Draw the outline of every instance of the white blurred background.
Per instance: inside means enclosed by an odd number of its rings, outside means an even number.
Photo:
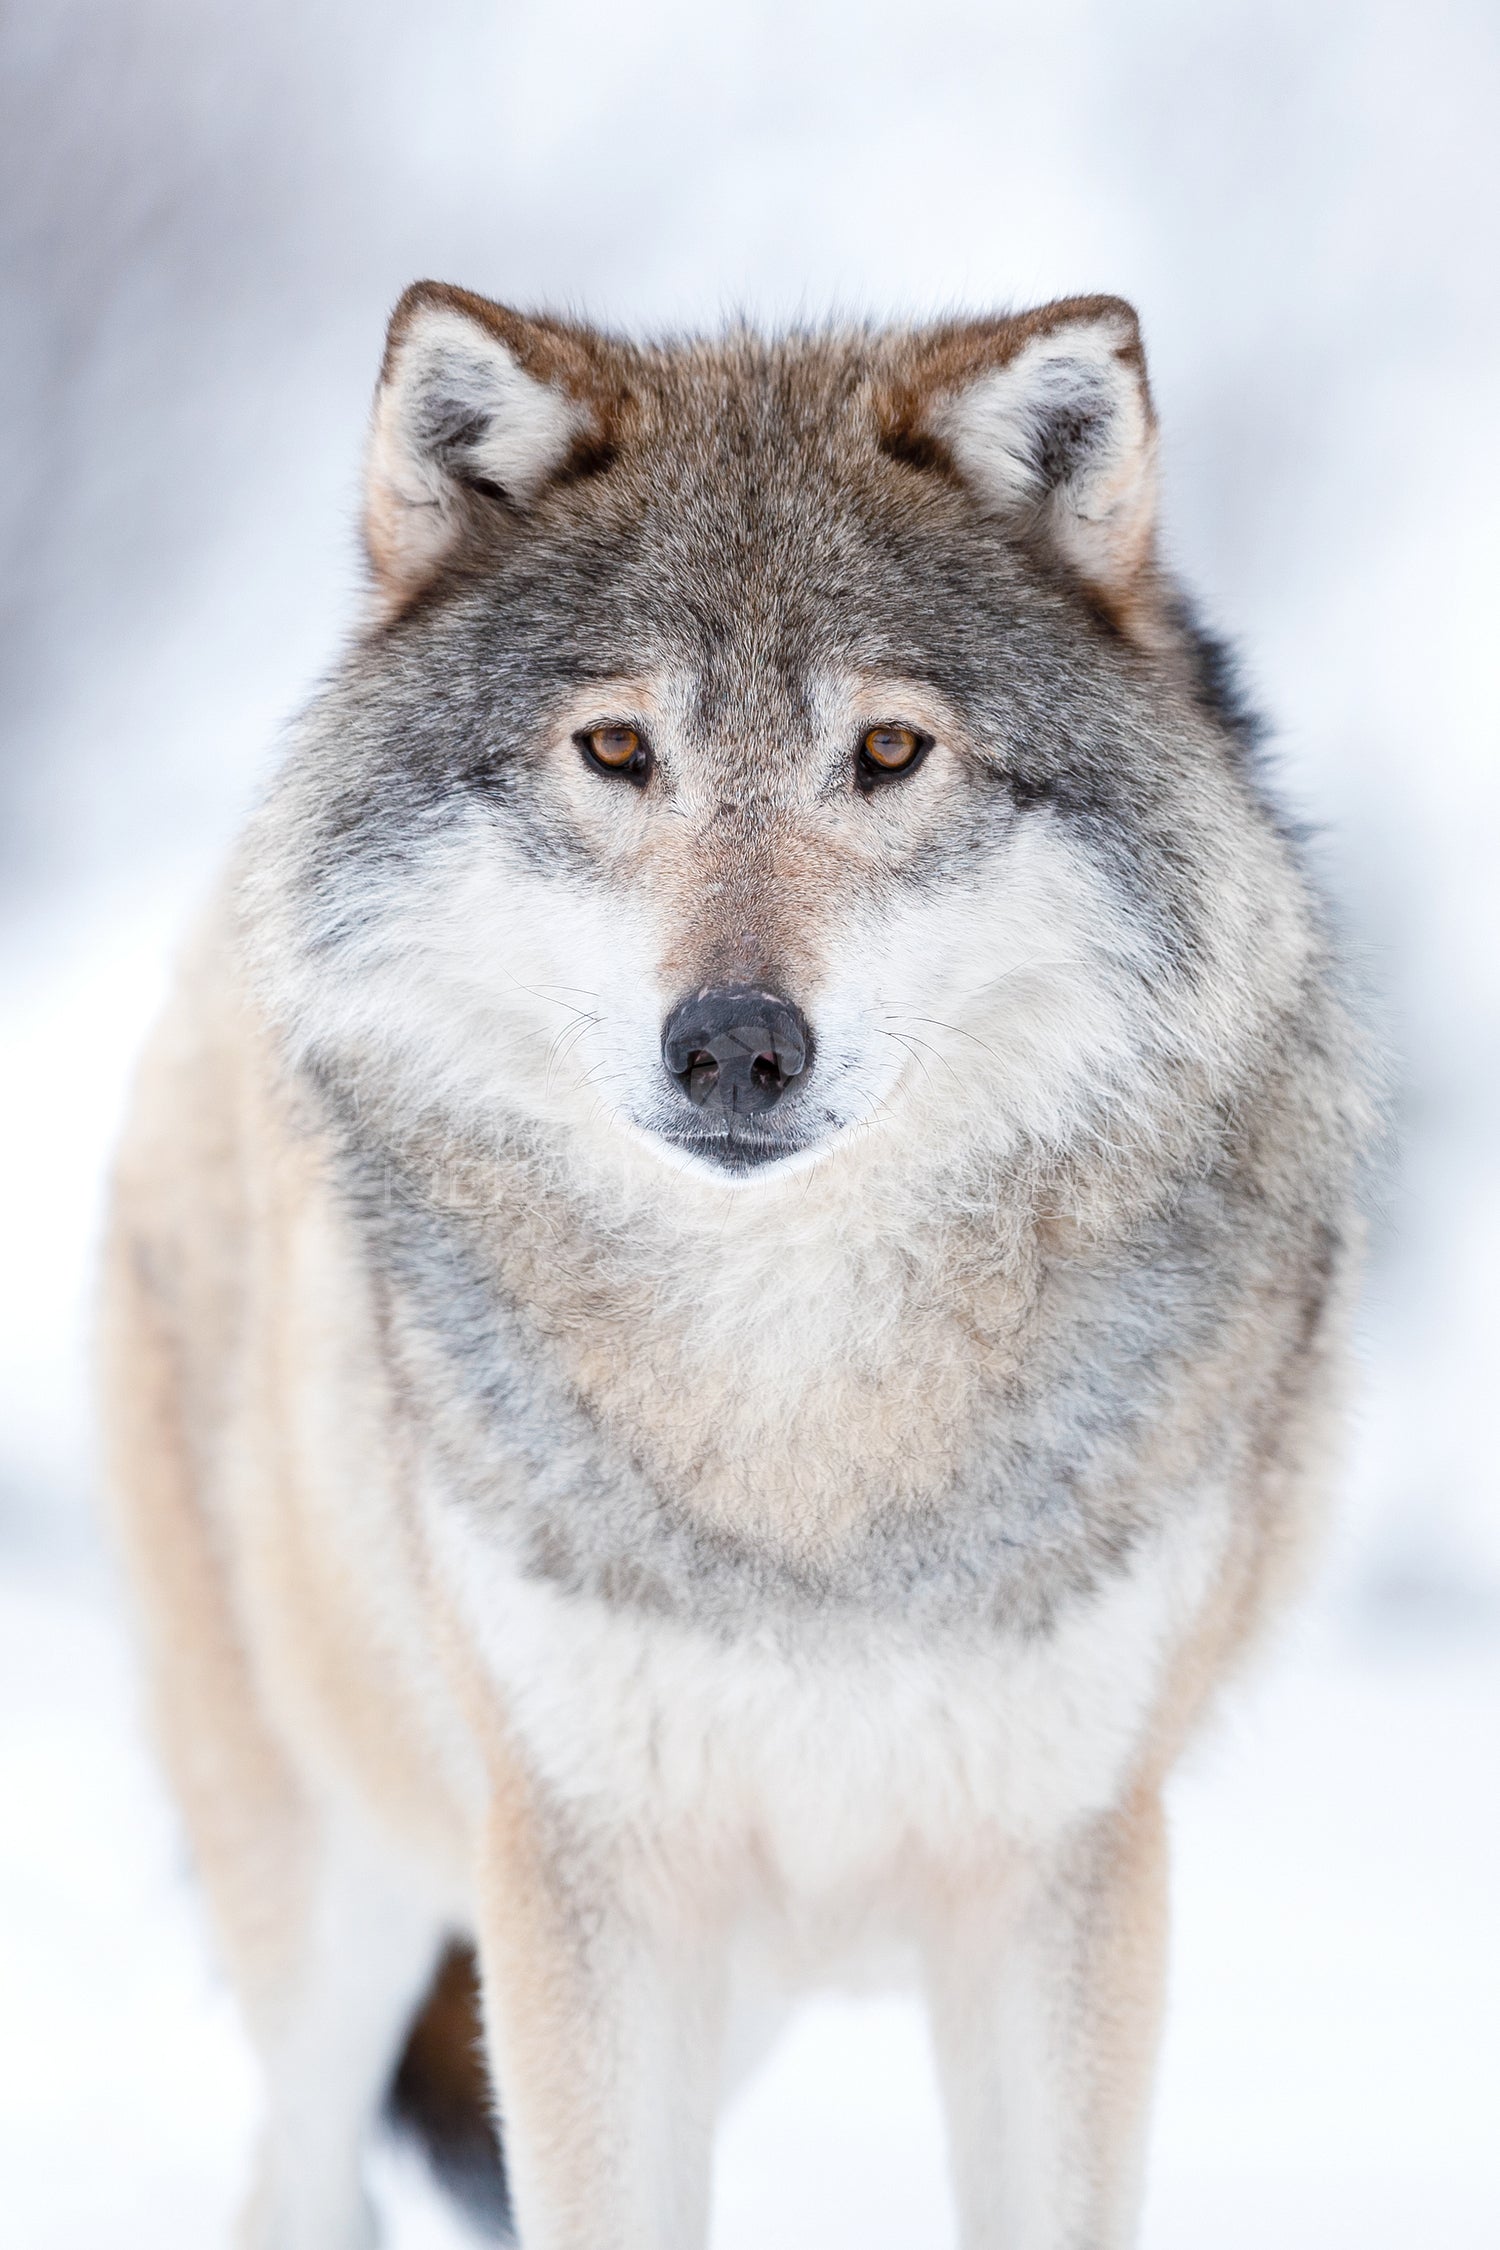
[[[0,884],[0,1670],[0,2235],[27,2250],[201,2250],[224,2242],[257,2094],[137,1724],[127,1650],[92,1523],[86,1305],[102,1175],[132,1056],[161,992],[173,941],[358,596],[355,514],[363,422],[389,304],[419,274],[641,330],[754,315],[975,310],[1097,287],[1140,306],[1165,430],[1168,548],[1244,654],[1294,804],[1327,830],[1321,857],[1395,1053],[1400,1158],[1382,1210],[1340,1530],[1303,1616],[1192,1760],[1176,1791],[1178,1927],[1147,2250],[1474,2250],[1500,2242],[1500,1483],[1495,1428],[1500,1172],[1492,1120],[1500,1085],[1500,697],[1493,612],[1500,597],[1500,15],[1484,0],[931,0],[922,11],[887,0],[515,0],[16,0],[0,14]],[[828,2001],[814,2005],[724,2131],[714,2250],[946,2250],[953,2238],[921,2029],[904,2003]],[[398,2250],[460,2239],[408,2165],[388,2155],[382,2177]]]

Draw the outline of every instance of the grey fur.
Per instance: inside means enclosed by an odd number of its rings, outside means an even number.
[[[1175,605],[1176,645],[1144,651],[932,469],[893,458],[868,436],[869,375],[891,344],[880,337],[753,339],[632,357],[632,375],[653,402],[646,437],[592,475],[554,485],[528,516],[491,501],[479,565],[438,584],[392,625],[361,640],[308,716],[251,848],[257,868],[273,867],[277,915],[332,979],[344,945],[442,831],[480,805],[508,852],[566,885],[600,879],[535,763],[531,745],[549,700],[582,682],[659,668],[692,683],[689,732],[750,855],[809,739],[814,675],[832,665],[930,681],[988,752],[951,807],[939,846],[899,873],[918,892],[990,880],[1019,822],[1061,822],[1108,885],[1140,971],[1192,1022],[1195,983],[1218,973],[1215,868],[1252,848],[1270,911],[1301,926],[1301,967],[1290,989],[1256,991],[1253,957],[1232,964],[1248,984],[1238,1051],[1210,1099],[1179,1064],[1130,1163],[1103,1158],[1088,1134],[948,1184],[937,1219],[971,1260],[1050,1208],[1067,1215],[1105,1195],[1110,1217],[1067,1256],[1040,1260],[1029,1290],[1030,1359],[1020,1379],[981,1397],[941,1488],[881,1504],[835,1565],[800,1565],[707,1530],[676,1492],[653,1485],[571,1391],[503,1273],[504,1225],[444,1208],[456,1129],[395,1114],[365,1058],[326,1047],[315,1015],[296,1032],[346,1149],[352,1211],[404,1324],[436,1338],[465,1434],[448,1471],[532,1568],[568,1587],[731,1628],[842,1605],[924,1621],[1039,1625],[1060,1598],[1117,1564],[1173,1498],[1132,1489],[1132,1451],[1254,1289],[1280,1304],[1267,1399],[1230,1401],[1183,1483],[1257,1447],[1302,1381],[1345,1257],[1359,1102],[1323,917],[1217,658]],[[487,1199],[545,1205],[586,1240],[591,1216],[520,1122],[495,1119],[490,1146],[469,1154]]]
[[[1043,1630],[1060,1600],[1085,1593],[1128,1559],[1138,1534],[1190,1503],[1202,1481],[1247,1471],[1246,1451],[1275,1452],[1274,1427],[1318,1375],[1333,1284],[1346,1245],[1319,1226],[1305,1242],[1256,1242],[1233,1207],[1255,1190],[1222,1178],[1186,1182],[1171,1209],[1102,1261],[1051,1260],[1037,1275],[1029,1313],[1036,1365],[1021,1382],[986,1400],[944,1488],[892,1497],[829,1562],[810,1562],[717,1532],[693,1516],[688,1495],[651,1482],[559,1377],[525,1307],[495,1282],[495,1233],[505,1222],[434,1207],[384,1165],[378,1179],[351,1171],[351,1204],[397,1308],[396,1336],[409,1326],[438,1341],[460,1436],[443,1444],[454,1423],[446,1416],[435,1425],[449,1486],[528,1571],[573,1594],[633,1606],[725,1635],[826,1622],[841,1612],[922,1631]],[[1203,1432],[1178,1490],[1139,1490],[1136,1457],[1145,1430],[1171,1419],[1236,1298],[1269,1269],[1286,1304],[1274,1390],[1257,1414],[1243,1397]],[[546,1191],[517,1168],[516,1197]]]

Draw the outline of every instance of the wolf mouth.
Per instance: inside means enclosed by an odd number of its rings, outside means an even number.
[[[668,1147],[697,1158],[728,1174],[742,1177],[817,1148],[818,1138],[750,1136],[742,1133],[711,1135],[666,1131],[656,1128],[653,1135]]]

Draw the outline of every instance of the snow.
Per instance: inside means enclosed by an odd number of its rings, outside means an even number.
[[[979,307],[1102,286],[1139,302],[1163,418],[1168,544],[1216,618],[1243,636],[1295,804],[1329,829],[1322,856],[1390,1032],[1401,1159],[1381,1208],[1365,1325],[1366,1377],[1335,1538],[1310,1606],[1198,1746],[1175,1786],[1176,1906],[1172,1986],[1146,2236],[1148,2250],[1467,2250],[1500,2242],[1500,1485],[1492,1408],[1500,1317],[1499,697],[1495,677],[1500,26],[1483,0],[1415,12],[1380,0],[1051,0],[859,0],[510,0],[259,0],[60,0],[0,17],[0,641],[7,687],[0,960],[0,2240],[31,2250],[207,2250],[226,2241],[258,2089],[140,1727],[121,1609],[93,1528],[87,1306],[102,1179],[131,1064],[184,928],[292,710],[352,613],[358,447],[386,309],[419,272],[648,329],[718,316]],[[953,2239],[921,2022],[903,2000],[816,2000],[723,2124],[714,2250],[940,2250]],[[398,2250],[454,2250],[463,2237],[406,2152],[383,2150],[378,2175]]]

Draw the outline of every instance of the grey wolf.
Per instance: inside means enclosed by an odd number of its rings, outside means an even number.
[[[725,2075],[800,1984],[872,1968],[917,1977],[931,2011],[965,2250],[1120,2250],[1134,2239],[1166,1930],[1162,1784],[1204,1704],[1289,1582],[1320,1509],[1356,1255],[1361,1069],[1322,912],[1225,670],[1157,557],[1154,414],[1135,314],[1106,296],[986,320],[641,346],[423,283],[395,311],[376,399],[366,492],[371,614],[295,731],[147,1056],[119,1161],[106,1259],[103,1367],[113,1480],[161,1743],[269,2093],[248,2250],[352,2250],[372,2239],[361,2152],[394,2073],[427,2115],[471,2189],[498,2177],[469,2057],[471,1948],[514,2223],[527,2250],[688,2250],[704,2241],[710,2129]]]

